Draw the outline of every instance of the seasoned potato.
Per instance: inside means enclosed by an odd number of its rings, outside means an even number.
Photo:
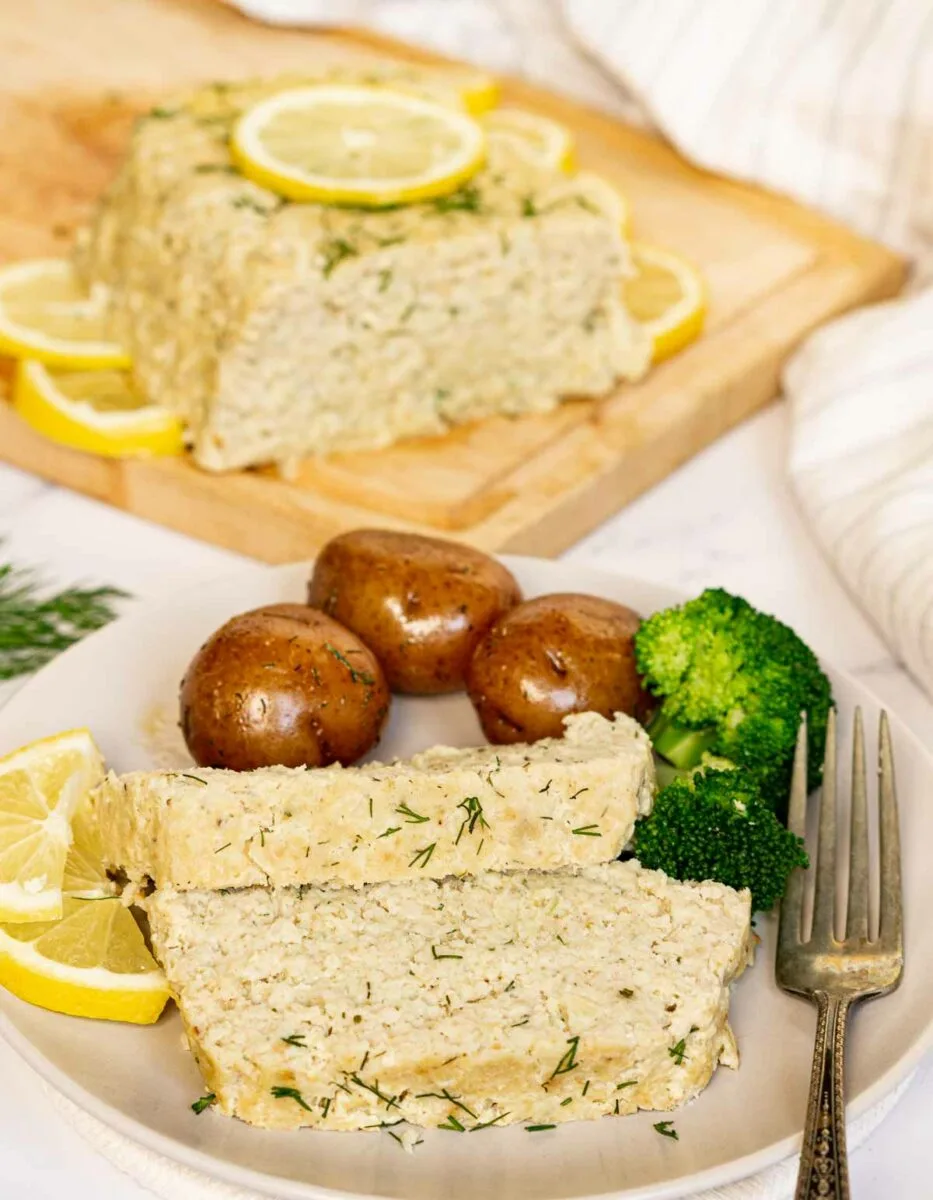
[[[521,600],[520,588],[511,573],[495,559],[471,547],[444,540],[390,531],[358,530],[334,538],[320,551],[309,586],[308,601],[354,631],[379,658],[391,688],[398,692],[432,694],[462,690],[469,660],[480,638],[497,619]]]
[[[180,695],[181,725],[189,751],[199,765],[244,770],[278,764],[289,766],[324,766],[334,762],[351,764],[377,743],[388,712],[390,696],[383,672],[374,655],[354,634],[318,610],[295,604],[276,604],[235,616],[209,638],[192,660],[182,682]]]
[[[488,740],[495,743],[510,743],[563,735],[562,719],[569,713],[592,710],[610,718],[616,711],[642,718],[648,705],[635,666],[633,637],[641,621],[637,613],[621,604],[593,596],[567,593],[547,595],[527,601],[503,616],[481,639],[468,670],[467,689]]]

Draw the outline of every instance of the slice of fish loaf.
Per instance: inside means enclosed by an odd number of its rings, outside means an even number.
[[[567,718],[565,737],[535,743],[460,749],[436,747],[403,762],[317,769],[270,768],[246,773],[209,769],[110,776],[94,797],[106,863],[139,884],[147,880],[182,890],[333,883],[356,885],[395,879],[435,877],[523,867],[549,869],[607,861],[617,857],[630,838],[636,817],[651,810],[655,774],[649,740],[639,724],[620,713],[611,721],[591,712]]]
[[[469,1129],[487,1123],[553,1123],[649,1109],[672,1110],[701,1092],[719,1062],[737,1066],[735,1043],[728,1023],[729,985],[749,960],[750,899],[723,885],[677,883],[630,860],[557,873],[520,872],[441,880],[420,879],[352,889],[247,889],[227,893],[158,891],[148,901],[154,946],[180,1008],[206,1086],[222,1112],[266,1128],[365,1129],[400,1120],[430,1127]]]

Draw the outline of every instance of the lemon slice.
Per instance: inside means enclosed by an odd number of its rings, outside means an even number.
[[[415,96],[380,88],[321,86],[283,91],[249,109],[235,126],[230,150],[242,173],[255,182],[293,200],[378,207],[419,201],[453,192],[483,165],[486,138],[480,125],[467,114]]]
[[[706,287],[702,276],[694,266],[673,252],[635,241],[632,245],[633,260],[637,273],[624,284],[624,299],[631,315],[643,325],[653,341],[653,361],[658,362],[676,353],[700,335],[706,315]]]
[[[535,163],[570,172],[574,165],[574,144],[570,130],[556,122],[536,114],[519,109],[504,107],[488,112],[482,121],[491,141],[495,140],[507,144],[517,153]]]
[[[112,457],[179,454],[183,448],[183,427],[173,413],[159,406],[149,404],[134,391],[128,373],[115,370],[87,371],[67,371],[50,368],[41,363],[24,361],[18,364],[13,390],[13,406],[35,430],[54,441],[80,450]]]
[[[101,755],[87,730],[75,730],[33,743],[0,760],[0,922],[26,922],[53,919],[62,915],[62,887],[66,858],[71,838],[71,818],[91,788],[104,776]]]
[[[548,188],[542,203],[571,199],[591,211],[603,214],[617,224],[626,240],[630,237],[631,225],[631,208],[627,197],[601,175],[588,171],[580,171],[563,180],[559,180]]]
[[[96,816],[89,803],[85,800],[74,812],[71,822],[71,841],[65,861],[62,888],[65,897],[95,899],[115,895],[118,889],[115,883],[109,878],[103,865],[103,844]]]
[[[164,977],[147,948],[141,932],[131,912],[116,898],[89,900],[65,898],[62,920],[24,924],[0,924],[0,983],[23,1000],[50,1010],[71,1015],[147,1024],[156,1020],[170,997]]]
[[[75,277],[72,267],[66,260],[42,259],[11,264],[0,269],[0,353],[76,368],[127,367],[130,359],[121,346],[108,337],[106,289],[96,288],[88,295]]]
[[[487,113],[497,105],[500,93],[499,83],[493,78],[479,72],[469,72],[458,89],[461,102],[468,113],[475,117]]]

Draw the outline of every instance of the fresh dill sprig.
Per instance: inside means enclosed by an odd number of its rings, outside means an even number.
[[[452,1112],[443,1124],[438,1125],[437,1128],[452,1131],[461,1132],[465,1132],[466,1128],[457,1118]]]
[[[594,824],[587,825],[572,829],[572,834],[577,836],[602,837],[598,825]]]
[[[216,1097],[214,1093],[209,1093],[199,1098],[189,1106],[196,1115],[200,1115],[204,1110],[215,1103]]]
[[[435,960],[450,959],[462,959],[464,955],[449,953],[438,953],[436,947],[432,944],[431,949],[432,955]]]
[[[279,1039],[284,1043],[296,1047],[305,1048],[305,1034],[292,1034]]]
[[[117,615],[114,602],[128,594],[112,587],[88,588],[70,588],[43,598],[41,582],[34,574],[8,563],[0,565],[0,682],[35,672],[57,655],[90,633],[109,623]]]
[[[679,1140],[679,1136],[671,1120],[665,1120],[654,1124],[653,1128],[661,1135],[675,1140]]]
[[[685,1038],[681,1038],[673,1047],[669,1047],[668,1051],[669,1055],[673,1058],[677,1065],[682,1065],[686,1057],[685,1053],[686,1045]]]
[[[555,1129],[557,1126],[554,1124],[545,1123],[545,1124],[530,1125],[525,1127],[525,1132],[537,1132]]]
[[[510,1115],[510,1112],[505,1112],[494,1117],[487,1121],[482,1122],[475,1125],[468,1131],[472,1133],[494,1125],[503,1120]]]

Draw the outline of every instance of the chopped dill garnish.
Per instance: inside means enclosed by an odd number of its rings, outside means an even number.
[[[233,844],[229,842],[214,850],[214,854],[219,853],[228,848]]]
[[[369,817],[372,818],[373,816],[373,798],[369,796],[368,803],[369,813]]]
[[[170,119],[180,114],[181,110],[178,108],[171,108],[163,106],[156,106],[149,110],[146,116],[156,119]]]
[[[321,1105],[322,1109],[322,1119],[327,1119],[330,1108],[333,1102],[332,1097],[324,1097]]]
[[[364,1069],[369,1059],[370,1055],[370,1051],[367,1049],[359,1066],[357,1069],[358,1072]]]
[[[427,846],[417,851],[408,864],[409,868],[413,867],[416,865],[422,869],[427,865],[431,858],[437,843],[432,843]]]
[[[481,207],[481,194],[474,184],[466,184],[452,194],[435,197],[431,203],[437,212],[444,213],[455,211],[462,211],[479,212]]]
[[[587,1080],[584,1085],[582,1091],[581,1096],[585,1096],[590,1086],[590,1080]]]
[[[208,782],[199,777],[194,775],[181,772],[180,776],[195,782],[204,787],[208,786]]]
[[[482,829],[488,829],[489,825],[484,816],[481,802],[476,796],[468,796],[456,806],[464,811],[465,815],[455,840],[455,845],[458,844],[464,832],[472,835],[477,825]]]
[[[526,218],[538,215],[538,209],[532,196],[527,194],[522,201],[522,216]]]
[[[374,677],[367,672],[357,670],[343,653],[329,642],[325,642],[324,647],[334,658],[348,669],[353,683],[362,682],[364,685],[371,686],[375,683]]]
[[[379,1090],[378,1079],[371,1085],[362,1080],[356,1072],[348,1076],[349,1080],[356,1085],[376,1096],[387,1108],[398,1107],[398,1098],[395,1096],[389,1096]]]
[[[291,1034],[280,1039],[283,1043],[301,1048],[305,1048],[305,1039],[306,1035],[302,1034]]]
[[[543,787],[539,789],[539,794],[548,792],[550,788],[553,781],[552,779],[549,779]]]
[[[459,1132],[466,1132],[465,1127],[452,1112],[443,1124],[438,1125],[437,1128]]]
[[[322,250],[324,261],[322,271],[324,278],[328,278],[339,263],[350,257],[357,256],[359,252],[357,248],[343,238],[334,238],[327,242]],[[331,648],[325,644],[325,648]]]
[[[399,814],[405,817],[407,823],[415,824],[428,822],[429,818],[413,811],[405,802],[397,806],[394,811]]]
[[[195,173],[200,174],[220,173],[231,174],[237,174],[236,170],[231,164],[217,163],[199,163],[194,168]]]
[[[580,1039],[579,1035],[568,1039],[567,1040],[569,1048],[562,1057],[550,1078],[569,1072],[577,1066],[576,1056]]]
[[[384,832],[377,836],[377,840],[379,840],[400,831],[401,827],[388,827]]]
[[[287,1098],[293,1100],[308,1112],[314,1112],[308,1104],[307,1104],[302,1095],[297,1089],[291,1087],[277,1086],[271,1087],[271,1093],[274,1098],[279,1099]]]
[[[463,1111],[470,1117],[475,1120],[477,1115],[446,1088],[439,1092],[432,1092],[419,1094],[414,1098],[436,1098],[445,1100]]]
[[[435,960],[450,959],[462,959],[463,955],[459,954],[445,953],[438,953],[436,947],[432,944],[431,949],[432,955]]]
[[[551,1130],[557,1128],[556,1124],[550,1123],[543,1124],[537,1124],[524,1127],[526,1132],[537,1132]]]
[[[202,1096],[192,1103],[190,1107],[196,1115],[200,1115],[204,1110],[212,1105],[216,1102],[216,1096],[213,1092]]]
[[[638,1081],[636,1080],[628,1080],[617,1084],[616,1086],[616,1090],[622,1090],[637,1085]]]
[[[514,978],[504,989],[504,992],[508,992],[514,989],[516,981]]]
[[[379,279],[378,292],[382,293],[386,291],[390,284],[393,276],[393,271],[387,268],[379,271]]]
[[[251,196],[247,195],[234,196],[231,202],[232,207],[239,209],[247,209],[267,217],[273,210],[263,206],[258,200]]]
[[[679,1136],[674,1126],[673,1121],[669,1120],[665,1120],[654,1124],[653,1128],[661,1135],[675,1140],[679,1140]]]
[[[580,795],[590,790],[588,787],[583,787],[569,797],[570,801],[574,800]]]
[[[686,1047],[685,1038],[681,1038],[673,1047],[669,1047],[668,1052],[670,1056],[674,1059],[677,1065],[682,1065],[685,1060],[685,1049]]]
[[[469,1132],[475,1132],[493,1125],[509,1116],[510,1112],[506,1112],[500,1114],[493,1118],[487,1121],[479,1123],[472,1127]]]
[[[530,1021],[530,1017],[526,1017],[521,1021],[514,1023],[509,1027],[519,1027],[525,1025]]]
[[[619,990],[619,995],[624,998],[630,998],[634,996],[634,989],[627,987]]]
[[[572,829],[572,834],[578,836],[601,837],[598,825],[593,824],[588,825]]]
[[[573,1097],[568,1097],[561,1101],[560,1107],[564,1107],[570,1105],[573,1101]]]

